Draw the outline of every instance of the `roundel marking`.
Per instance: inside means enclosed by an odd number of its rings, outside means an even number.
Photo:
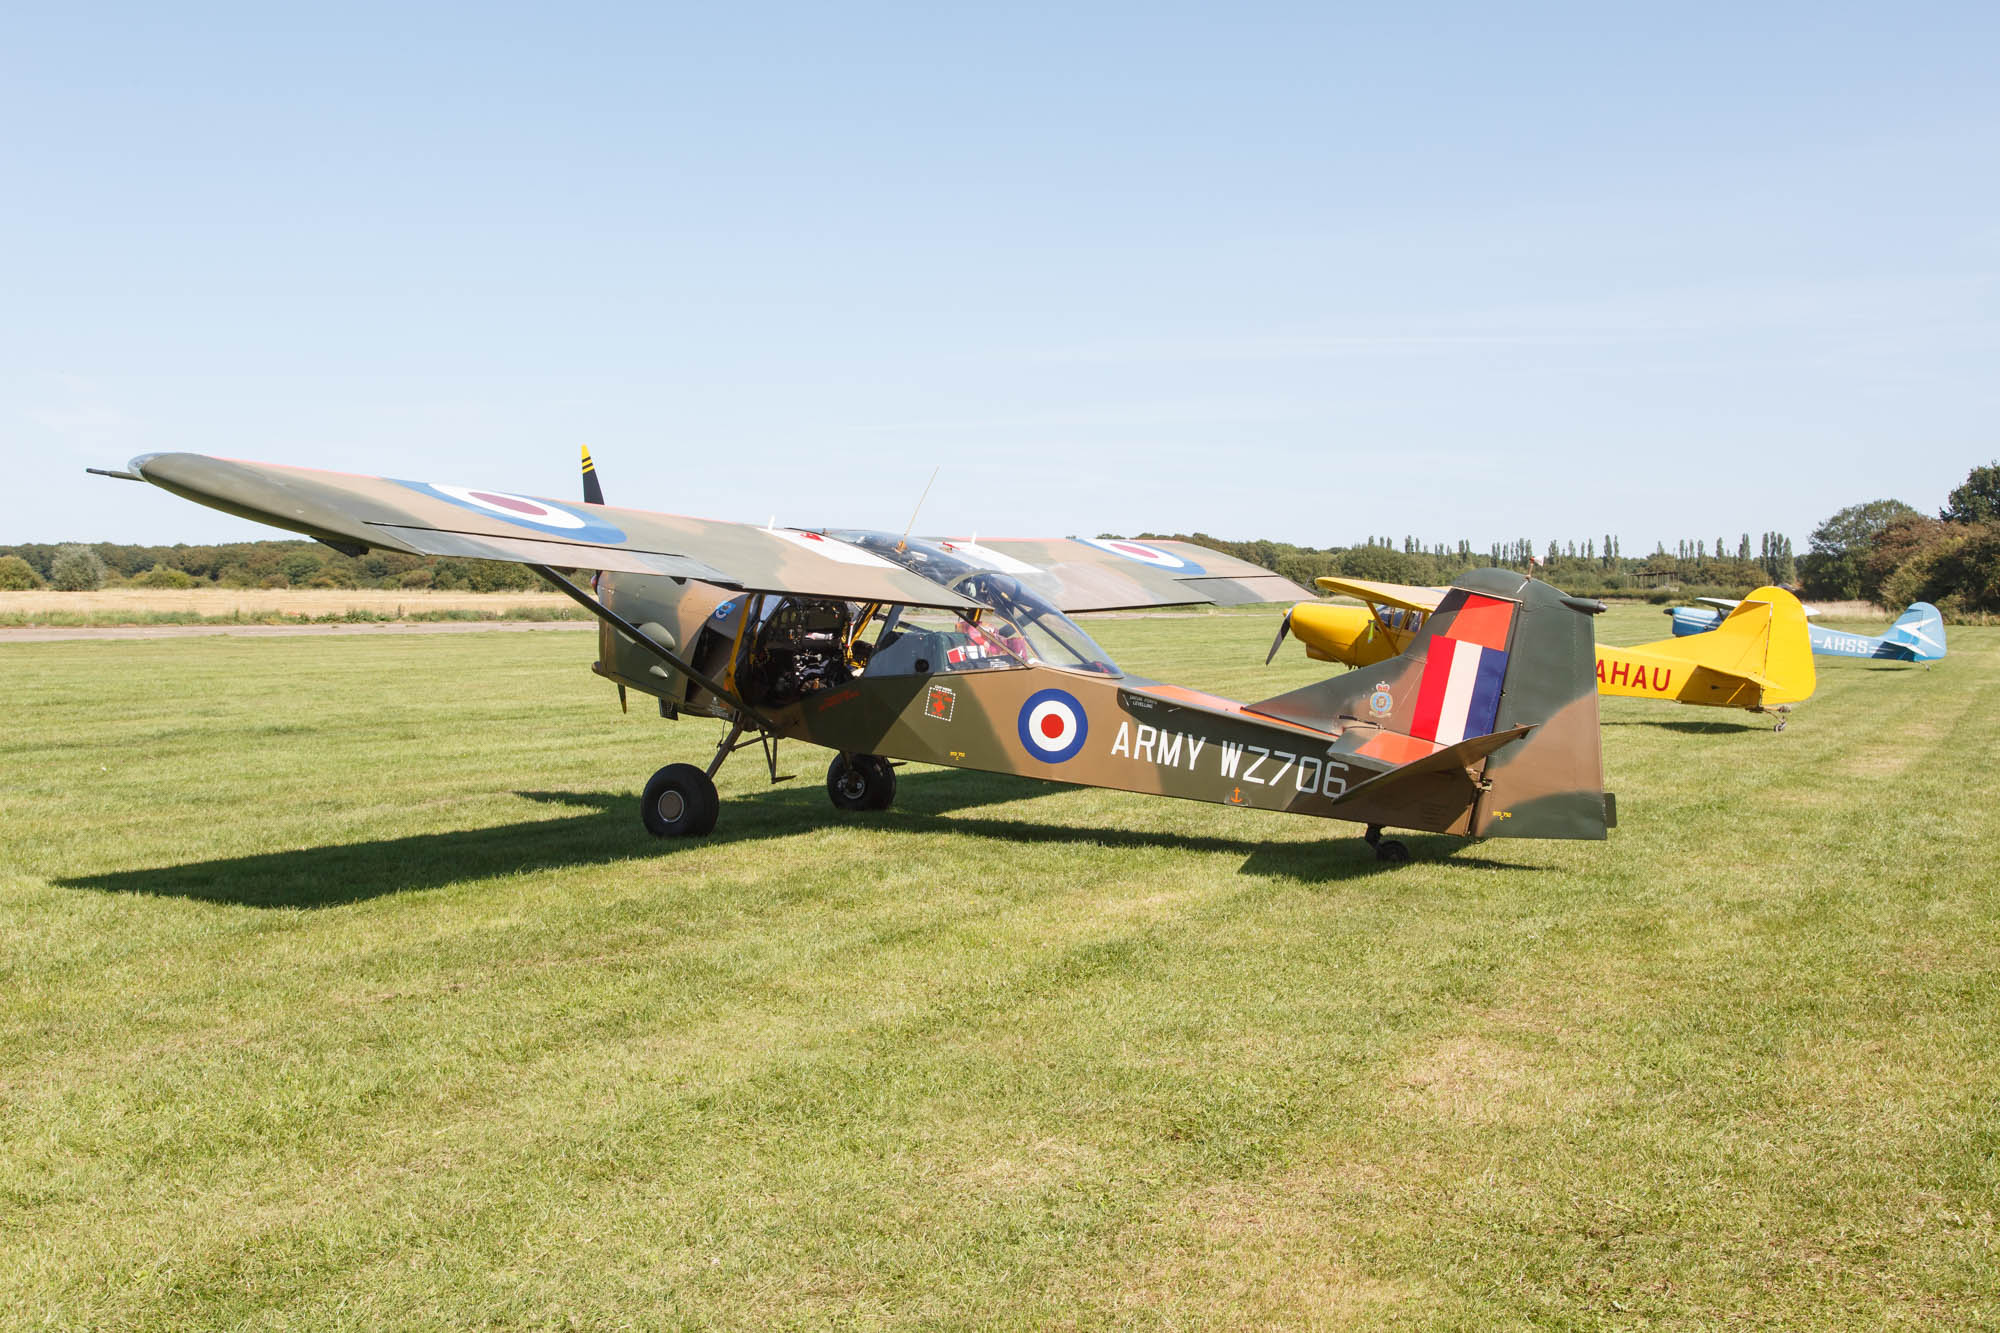
[[[1081,750],[1088,733],[1087,715],[1076,697],[1061,689],[1049,688],[1037,692],[1024,701],[1018,717],[1018,731],[1024,748],[1030,757],[1049,763],[1060,763],[1074,757]]]
[[[618,544],[628,540],[622,530],[589,513],[549,501],[498,491],[403,480],[398,483],[466,510],[544,532],[567,536],[580,541],[602,544]]]
[[[1113,538],[1081,539],[1093,547],[1139,563],[1188,575],[1200,575],[1205,572],[1199,564],[1149,544]]]

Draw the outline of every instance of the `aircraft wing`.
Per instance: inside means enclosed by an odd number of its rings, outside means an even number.
[[[1013,575],[1068,613],[1188,605],[1230,605],[1297,600],[1311,595],[1303,587],[1263,567],[1193,543],[1160,540],[1138,541],[1112,538],[986,539],[930,538],[970,562]]]
[[[1334,577],[1319,577],[1315,581],[1318,588],[1325,592],[1351,597],[1368,603],[1427,613],[1435,610],[1448,590]]]
[[[351,554],[367,549],[690,578],[736,589],[958,609],[978,604],[858,547],[816,533],[537,498],[499,491],[229,460],[187,453],[160,453],[133,459],[132,474],[190,500],[318,539]]]
[[[1700,597],[1693,600],[1728,610],[1732,610],[1741,604],[1741,600],[1712,597]],[[1816,617],[1824,613],[1815,606],[1801,604],[1801,611],[1808,618]]]

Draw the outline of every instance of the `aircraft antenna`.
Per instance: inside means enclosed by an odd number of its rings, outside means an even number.
[[[903,543],[899,543],[899,547],[908,540],[922,507],[938,475],[941,465],[935,466],[931,477],[927,482],[912,513],[909,523],[903,536]]]

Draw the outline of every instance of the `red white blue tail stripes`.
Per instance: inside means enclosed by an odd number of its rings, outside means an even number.
[[[1507,647],[1514,603],[1469,593],[1445,629],[1431,638],[1419,687],[1411,735],[1445,746],[1494,732],[1508,657]],[[1453,609],[1442,605],[1441,612]]]

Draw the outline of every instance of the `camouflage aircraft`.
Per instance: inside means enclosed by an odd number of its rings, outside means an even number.
[[[1810,697],[1817,683],[1804,613],[1795,596],[1774,586],[1753,590],[1706,634],[1697,638],[1669,639],[1632,647],[1596,646],[1595,672],[1598,691],[1605,695],[1660,699],[1774,714],[1781,731],[1792,706]],[[1274,657],[1288,635],[1305,644],[1309,657],[1365,667],[1404,650],[1441,601],[1444,590],[1323,576],[1315,581],[1320,590],[1360,600],[1361,608],[1318,601],[1296,604],[1282,620],[1266,662]]]
[[[1266,570],[1202,547],[1166,541],[917,539],[874,531],[750,526],[607,507],[586,451],[582,505],[495,491],[172,454],[143,455],[121,473],[209,506],[306,534],[352,555],[367,548],[521,562],[600,620],[596,672],[619,687],[656,697],[661,716],[719,718],[727,727],[709,765],[668,764],[645,785],[640,816],[656,836],[702,836],[719,818],[714,775],[731,752],[760,746],[773,782],[782,739],[834,750],[826,781],[831,802],[846,811],[887,808],[901,760],[1359,822],[1380,860],[1407,861],[1407,847],[1380,836],[1385,826],[1474,837],[1603,838],[1616,817],[1602,778],[1590,618],[1603,607],[1504,570],[1474,571],[1444,593],[1407,649],[1364,677],[1335,678],[1249,705],[1123,673],[1069,612],[1288,599],[1305,591]],[[597,570],[583,587],[563,571]]]

